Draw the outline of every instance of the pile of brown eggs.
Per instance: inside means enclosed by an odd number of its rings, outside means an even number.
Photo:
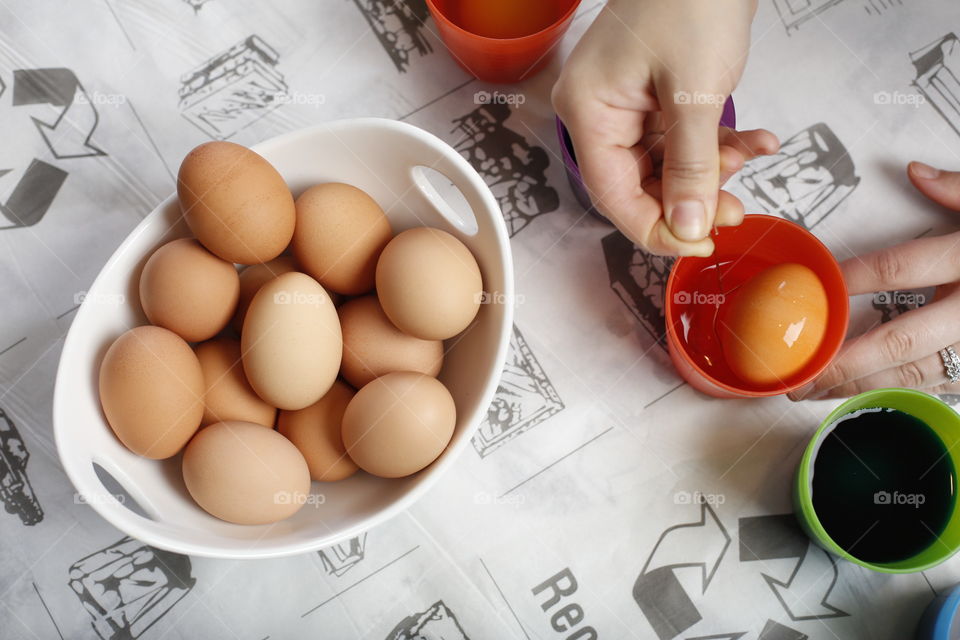
[[[185,486],[199,506],[219,519],[242,524],[263,524],[289,517],[307,501],[311,481],[341,481],[359,470],[392,479],[413,474],[431,464],[449,444],[456,422],[456,407],[450,392],[436,378],[443,364],[444,342],[471,326],[482,299],[482,279],[476,260],[464,243],[444,231],[420,226],[395,235],[379,204],[357,187],[340,183],[317,184],[295,199],[278,171],[254,151],[226,141],[197,146],[182,162],[177,182],[182,213],[195,238],[179,238],[158,248],[145,263],[139,281],[140,304],[150,324],[124,332],[108,349],[100,367],[99,392],[106,419],[121,442],[135,454],[163,460],[181,452]]]

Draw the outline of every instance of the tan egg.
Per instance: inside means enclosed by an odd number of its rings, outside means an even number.
[[[221,338],[202,343],[194,349],[200,363],[204,378],[204,411],[202,426],[224,421],[235,420],[254,423],[273,428],[276,416],[276,409],[265,402],[254,392],[244,374],[239,341],[231,338]]]
[[[297,270],[296,260],[291,256],[282,255],[266,263],[247,266],[239,274],[240,287],[237,308],[233,321],[233,325],[237,332],[241,331],[244,319],[251,300],[263,284],[276,277],[285,273]]]
[[[121,442],[133,452],[150,459],[166,459],[179,452],[199,427],[203,413],[203,375],[197,357],[185,341],[169,330],[152,326],[140,326],[123,333],[108,349],[101,364],[99,374],[99,390],[100,400],[106,419]]]
[[[376,271],[376,287],[381,305],[393,324],[406,333],[423,339],[442,340],[452,337],[465,329],[477,314],[483,291],[481,275],[477,262],[467,247],[452,235],[441,230],[421,227],[405,231],[397,235],[382,252]]]
[[[354,390],[342,382],[336,381],[327,393],[316,403],[306,408],[296,411],[281,411],[278,420],[278,431],[295,445],[306,459],[312,480],[323,481],[337,481],[348,477],[357,471],[358,467],[347,454],[342,440],[341,429],[342,417],[347,405],[355,394]]]
[[[273,523],[293,515],[305,503],[310,492],[310,476],[306,461],[294,445],[276,431],[251,423],[236,421],[214,423],[198,432],[185,449],[182,464],[183,479],[189,492],[198,505],[213,516],[232,523],[252,525]]]
[[[213,337],[225,327],[235,312],[239,295],[239,279],[235,266],[213,255],[194,239],[182,238],[163,245],[152,254],[145,264],[140,277],[139,286],[140,301],[145,314],[151,323],[171,330],[189,342],[199,342]]]
[[[252,150],[231,142],[215,141],[201,144],[186,155],[179,170],[177,190],[184,217],[192,232],[207,249],[226,261],[243,264],[252,264],[269,261],[281,254],[292,238],[296,218],[293,198],[283,178],[269,162]]]
[[[374,285],[376,265],[381,252],[393,236],[390,223],[380,206],[368,195],[358,188],[342,183],[327,183],[314,186],[304,192],[296,201],[297,221],[293,238],[293,250],[304,271],[316,279],[327,289],[347,295],[358,295],[370,291]]]
[[[360,468],[374,475],[390,478],[407,476],[425,468],[441,454],[451,439],[456,423],[456,410],[453,398],[443,384],[431,377],[416,372],[394,372],[375,379],[360,390],[349,403],[343,417],[342,429],[343,441],[348,453]]]
[[[379,376],[396,371],[413,371],[436,377],[440,370],[443,362],[443,342],[439,340],[424,340],[403,333],[392,324],[383,311],[375,295],[370,295],[348,301],[338,309],[343,337],[343,357],[340,372],[346,380],[359,389]]]
[[[329,296],[320,284],[309,276],[298,272],[290,272],[279,276],[263,285],[251,301],[241,333],[244,371],[254,391],[270,405],[287,410],[303,409],[319,400],[330,388],[337,376],[341,361],[342,337],[336,310]]]
[[[721,307],[718,323],[718,333],[727,363],[732,371],[743,380],[754,385],[772,385],[788,380],[802,371],[816,354],[826,332],[828,309],[828,298],[822,283],[814,271],[803,265],[795,263],[785,263],[769,267],[756,274],[737,289],[731,300]]]

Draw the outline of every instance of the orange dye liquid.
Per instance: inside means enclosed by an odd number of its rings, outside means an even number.
[[[695,278],[690,278],[690,291],[674,291],[674,301],[682,326],[678,328],[679,337],[689,355],[695,360],[702,369],[717,379],[729,384],[740,385],[740,381],[727,364],[717,329],[717,319],[722,307],[732,299],[732,295],[740,286],[774,263],[747,255],[733,260],[723,260],[714,265],[707,266]]]
[[[488,38],[507,39],[524,37],[546,29],[562,18],[574,3],[574,0],[447,0],[436,3],[450,20],[468,32]]]

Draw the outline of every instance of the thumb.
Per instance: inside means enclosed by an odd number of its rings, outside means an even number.
[[[933,201],[941,205],[960,212],[960,172],[943,171],[920,162],[913,161],[908,166],[908,177],[918,190]]]
[[[675,236],[682,240],[695,241],[706,237],[713,226],[719,189],[719,153],[718,130],[723,102],[718,94],[715,104],[696,104],[691,102],[690,93],[678,91],[664,101],[665,147],[662,171],[663,189],[663,205],[667,223]]]

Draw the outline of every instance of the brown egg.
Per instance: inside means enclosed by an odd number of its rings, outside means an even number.
[[[201,426],[205,426],[218,422],[233,420],[256,423],[273,429],[276,416],[276,409],[265,402],[253,391],[244,374],[239,341],[231,338],[221,338],[202,343],[194,349],[200,363],[204,378],[204,413]]]
[[[375,379],[360,390],[349,403],[343,417],[342,429],[343,441],[348,453],[360,468],[374,475],[390,478],[407,476],[425,468],[441,454],[451,439],[456,422],[456,408],[450,392],[436,379],[419,373],[409,372],[394,372]]]
[[[802,371],[818,351],[826,331],[828,308],[827,294],[818,276],[808,267],[795,263],[785,263],[769,267],[756,274],[735,291],[731,300],[721,307],[718,333],[722,343],[725,357],[730,368],[741,379],[753,385],[765,386],[784,382]]]
[[[359,295],[373,289],[377,261],[381,252],[393,235],[390,223],[380,206],[368,195],[358,188],[342,183],[327,183],[311,187],[296,200],[297,221],[293,238],[293,250],[304,271],[316,279],[327,289],[347,295]]]
[[[294,445],[276,431],[246,422],[230,421],[217,423],[202,429],[188,444],[183,454],[182,471],[187,489],[198,505],[213,516],[232,523],[253,525],[276,522],[292,515],[305,503],[310,492],[310,476],[306,461]]]
[[[443,342],[439,340],[424,340],[403,333],[392,324],[383,311],[375,295],[370,295],[348,301],[338,309],[343,337],[343,357],[340,372],[346,380],[359,389],[379,376],[396,371],[414,371],[435,377],[440,371],[443,361]]]
[[[327,393],[316,403],[304,409],[296,411],[281,411],[278,420],[278,431],[287,438],[300,450],[307,462],[312,480],[323,481],[336,481],[348,477],[357,471],[358,467],[347,454],[342,440],[341,429],[342,417],[347,405],[355,394],[354,390],[342,382],[336,381]]]
[[[182,238],[163,245],[154,252],[144,266],[139,283],[139,292],[142,309],[151,323],[171,330],[189,342],[197,342],[209,339],[221,331],[235,312],[239,295],[239,279],[235,266],[211,254],[194,239]]]
[[[197,357],[184,340],[169,330],[152,326],[140,326],[123,333],[108,349],[101,364],[99,374],[99,395],[106,419],[121,442],[133,452],[151,459],[166,459],[179,452],[199,427],[203,413],[203,375]]]
[[[187,154],[179,170],[177,190],[184,217],[192,232],[207,249],[226,261],[243,264],[266,262],[278,256],[288,245],[292,237],[296,218],[293,198],[283,178],[269,162],[252,150],[231,142],[215,141],[202,144]]]
[[[465,329],[477,314],[482,295],[482,281],[478,265],[468,248],[451,234],[436,229],[421,227],[405,231],[397,235],[382,252],[376,271],[376,287],[381,305],[393,324],[406,333],[423,339],[442,340],[452,337]]]
[[[285,273],[297,270],[296,260],[291,256],[282,255],[266,263],[247,266],[241,271],[239,277],[240,287],[237,308],[233,321],[233,325],[237,332],[241,331],[244,319],[251,300],[263,284],[276,277]]]
[[[309,276],[298,272],[290,272],[279,276],[263,285],[251,301],[241,333],[244,371],[252,387],[261,398],[271,405],[286,410],[299,410],[314,404],[328,391],[337,377],[342,355],[342,336],[335,307],[323,287]]]

